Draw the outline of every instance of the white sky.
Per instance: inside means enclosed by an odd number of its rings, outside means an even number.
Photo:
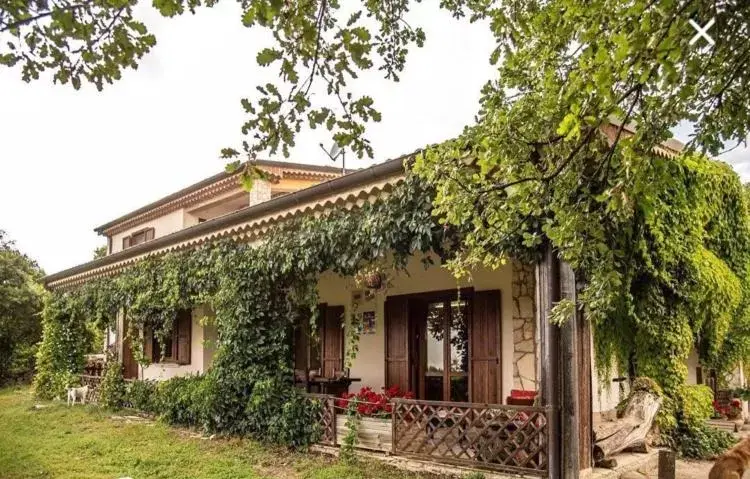
[[[68,86],[54,86],[44,79],[28,84],[21,82],[19,72],[0,67],[0,229],[5,229],[21,250],[37,260],[48,274],[91,260],[94,248],[106,242],[92,231],[94,227],[222,170],[225,162],[217,157],[221,147],[239,145],[244,114],[238,101],[244,96],[252,96],[256,85],[274,79],[275,73],[255,65],[256,52],[270,43],[263,33],[242,27],[237,4],[219,3],[215,8],[166,20],[147,7],[141,16],[159,42],[137,71],[126,71],[122,80],[100,92],[87,85],[77,92]],[[372,96],[383,115],[382,123],[370,125],[368,135],[375,149],[376,163],[458,134],[471,121],[477,109],[480,88],[494,73],[487,60],[494,44],[487,29],[456,21],[430,4],[421,4],[412,13],[428,34],[425,48],[412,50],[400,83],[394,84],[372,75],[363,78],[356,89]],[[331,164],[317,144],[330,142],[325,130],[302,133],[288,161]],[[735,150],[727,158],[747,181],[750,177],[747,151]],[[367,167],[371,162],[347,158],[347,167]]]

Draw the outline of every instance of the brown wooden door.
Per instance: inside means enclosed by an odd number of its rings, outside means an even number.
[[[470,343],[470,401],[478,403],[485,403],[498,404],[502,402],[501,393],[501,335],[500,290],[491,290],[489,291],[475,291],[469,331]]]
[[[189,365],[191,361],[192,323],[192,312],[189,308],[178,312],[174,327],[175,329],[173,343],[176,350],[174,355],[179,365]]]
[[[411,387],[410,357],[409,336],[410,327],[408,298],[404,297],[387,298],[385,305],[385,387],[397,386],[404,391],[409,391]]]
[[[321,318],[322,332],[321,336],[322,344],[322,373],[323,377],[331,378],[335,377],[336,373],[343,370],[344,358],[344,332],[343,328],[344,306],[326,306]]]
[[[123,377],[126,379],[137,379],[138,373],[138,364],[134,357],[131,346],[131,342],[129,338],[127,338],[128,324],[126,316],[123,320],[122,360],[123,368]]]

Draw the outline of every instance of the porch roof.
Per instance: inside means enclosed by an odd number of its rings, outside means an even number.
[[[404,161],[415,153],[411,153],[371,167],[354,171],[322,183],[251,206],[233,212],[106,256],[44,277],[43,282],[49,289],[62,289],[75,286],[94,278],[111,275],[143,258],[192,247],[221,238],[230,237],[245,241],[257,240],[271,225],[301,214],[314,213],[336,206],[350,208],[359,206],[390,191],[392,186],[404,177]]]
[[[355,170],[344,175],[335,167],[315,166],[269,161],[260,161],[256,164],[273,173],[285,168],[297,171],[319,171],[319,174],[333,175],[333,170],[339,171],[339,176],[319,184],[230,213],[133,247],[44,277],[43,282],[49,289],[62,289],[75,286],[94,278],[113,274],[143,258],[192,247],[217,239],[230,237],[245,241],[255,241],[272,225],[300,214],[315,213],[335,206],[351,208],[387,193],[393,185],[402,179],[405,173],[403,161],[415,155],[416,151],[365,169]],[[158,207],[167,206],[173,201],[216,184],[232,180],[235,174],[221,173],[99,227],[94,230],[100,233],[122,222],[153,210]],[[680,141],[669,139],[653,149],[656,154],[667,157],[675,157],[685,147]],[[621,123],[611,118],[602,128],[604,134],[613,140]],[[623,136],[629,136],[635,133],[635,125],[627,124],[622,126]]]

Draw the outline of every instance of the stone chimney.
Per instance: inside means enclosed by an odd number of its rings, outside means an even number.
[[[257,179],[253,182],[253,186],[249,193],[249,206],[253,206],[260,203],[267,201],[271,199],[271,186],[269,181]]]

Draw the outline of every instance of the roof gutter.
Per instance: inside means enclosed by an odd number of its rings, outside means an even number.
[[[349,189],[404,172],[404,161],[413,154],[408,154],[365,169],[358,170],[352,173],[252,206],[237,211],[199,224],[127,249],[44,277],[42,283],[47,284],[94,269],[110,265],[148,252],[152,250],[169,246],[199,236],[278,211],[293,207]]]

